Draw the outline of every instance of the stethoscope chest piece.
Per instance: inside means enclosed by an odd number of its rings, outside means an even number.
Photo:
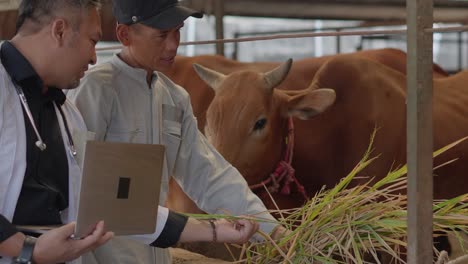
[[[47,146],[43,141],[39,140],[35,142],[35,145],[42,151],[46,150]]]
[[[35,143],[36,147],[37,147],[42,151],[46,150],[47,146],[40,135],[36,126],[31,112],[29,107],[25,96],[22,89],[19,86],[15,84],[15,87],[20,99],[22,105],[24,109],[32,127],[36,135],[38,140]],[[76,156],[77,154],[72,137],[70,131],[68,127],[67,121],[61,107],[56,104],[62,118],[69,141],[69,146],[70,152],[72,156]]]

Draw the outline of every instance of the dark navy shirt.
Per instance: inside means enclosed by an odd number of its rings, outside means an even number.
[[[0,56],[1,62],[16,85],[22,88],[25,95],[36,126],[43,140],[47,146],[46,150],[42,151],[34,144],[38,139],[32,127],[31,122],[23,109],[26,132],[26,153],[27,165],[23,184],[13,219],[13,224],[28,225],[44,225],[61,224],[60,212],[68,207],[68,164],[66,152],[58,121],[54,106],[60,107],[65,102],[66,96],[59,88],[48,87],[47,93],[43,93],[43,82],[26,58],[9,42],[4,42],[0,49]]]
[[[15,227],[2,215],[0,215],[0,243],[12,236],[17,232]]]

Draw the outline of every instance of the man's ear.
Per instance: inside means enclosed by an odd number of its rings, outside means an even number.
[[[130,37],[131,39],[129,32],[129,26],[124,24],[117,24],[116,29],[116,34],[117,38],[122,44],[122,45],[126,46],[130,45]]]
[[[51,34],[53,39],[58,46],[62,46],[64,42],[64,38],[66,33],[66,31],[69,26],[67,22],[67,21],[62,18],[58,18],[53,21],[51,25]]]

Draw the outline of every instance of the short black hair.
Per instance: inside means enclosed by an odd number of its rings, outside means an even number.
[[[22,0],[19,7],[18,12],[18,16],[16,24],[16,31],[18,32],[23,26],[28,19],[35,25],[40,28],[51,21],[55,17],[57,13],[65,9],[74,9],[81,10],[89,8],[100,8],[101,4],[100,0]],[[69,18],[72,20],[72,25],[75,29],[79,27],[80,19],[76,19],[73,22],[73,18]]]

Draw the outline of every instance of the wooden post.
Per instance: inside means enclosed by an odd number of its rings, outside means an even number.
[[[432,156],[433,149],[432,96],[433,92],[432,81],[432,52],[433,34],[424,30],[433,26],[433,0],[407,0],[407,23],[408,27],[407,44],[408,53],[407,70],[407,141],[408,183],[408,264],[422,264],[433,263],[432,212],[433,195]]]
[[[213,1],[214,7],[215,20],[216,26],[215,24],[216,35],[216,39],[224,39],[224,26],[223,22],[224,12],[224,0],[215,0]],[[216,54],[224,56],[224,43],[217,43],[216,46]]]

